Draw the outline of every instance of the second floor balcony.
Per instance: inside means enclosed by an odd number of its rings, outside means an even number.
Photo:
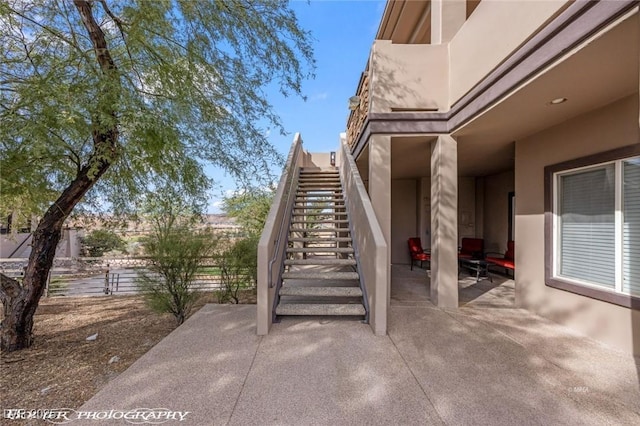
[[[351,99],[350,105],[351,111],[347,124],[347,141],[352,148],[356,143],[366,121],[370,114],[396,112],[429,112],[446,111],[448,107],[448,73],[447,46],[441,45],[409,44],[396,44],[386,40],[375,40],[366,68],[360,79],[355,97]]]
[[[347,141],[353,149],[369,119],[373,119],[378,114],[420,112],[448,112],[466,103],[471,98],[478,95],[474,91],[499,66],[509,59],[528,40],[544,29],[554,16],[573,3],[566,0],[527,2],[515,1],[485,1],[468,3],[466,10],[454,7],[441,10],[440,25],[434,27],[426,0],[410,2],[403,0],[389,0],[377,38],[372,47],[368,61],[352,102],[352,110],[347,123]],[[421,15],[426,19],[415,19]]]

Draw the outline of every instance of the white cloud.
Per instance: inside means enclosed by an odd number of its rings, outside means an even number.
[[[214,199],[209,203],[209,207],[208,212],[210,213],[214,213],[220,211],[223,204],[223,203],[222,199]]]
[[[327,92],[321,92],[313,95],[309,98],[311,102],[312,101],[315,101],[326,100],[328,97],[329,96]]]

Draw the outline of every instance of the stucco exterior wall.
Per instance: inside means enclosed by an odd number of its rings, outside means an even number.
[[[0,235],[0,258],[8,258],[12,253],[15,258],[19,257],[28,258],[31,248],[26,240],[30,238],[31,233],[16,233],[14,234]]]
[[[477,7],[470,18],[465,23],[449,44],[450,52],[450,104],[452,105],[470,90],[532,35],[536,33],[551,18],[563,8],[568,2],[563,0],[533,1],[512,0],[506,1],[484,0]]]
[[[410,259],[407,241],[409,238],[418,236],[416,227],[417,217],[417,207],[416,203],[417,185],[417,181],[413,179],[393,179],[391,185],[391,264],[410,264]]]
[[[431,182],[430,177],[421,177],[418,182],[418,199],[417,201],[419,209],[418,215],[419,215],[418,229],[423,248],[427,251],[429,251],[431,246],[431,235],[430,231],[431,225]]]
[[[448,110],[448,45],[424,45],[394,44],[386,40],[376,40],[372,48],[370,63],[371,80],[370,85],[372,89],[371,97],[370,112],[391,112],[393,108],[414,109],[430,109],[443,111]]]
[[[331,164],[331,152],[309,153],[305,152],[303,155],[302,167],[315,167],[326,168],[333,167]],[[338,156],[336,152],[335,162],[335,166],[339,165],[338,160]]]
[[[348,152],[346,141],[346,136],[343,132],[341,139],[342,160],[340,164],[340,171],[344,187],[344,191],[347,196],[350,221],[354,224],[352,238],[359,253],[366,253],[366,256],[360,256],[360,269],[366,290],[367,301],[369,308],[369,323],[375,334],[380,335],[386,334],[387,328],[387,314],[390,303],[390,282],[389,253],[383,230],[377,222],[374,207],[368,197],[354,160]]]
[[[485,251],[503,253],[506,249],[508,238],[508,226],[509,192],[514,191],[515,185],[515,181],[514,170],[502,173],[488,176],[484,178],[484,193],[483,236],[485,243]]]
[[[636,94],[516,142],[515,178],[516,206],[516,301],[517,305],[531,310],[617,348],[640,355],[640,311],[634,310],[545,286],[544,241],[544,167],[561,162],[637,143],[640,136],[638,125],[638,98]]]
[[[0,258],[28,258],[31,252],[31,233],[17,233],[0,236]],[[56,257],[79,257],[81,248],[81,239],[84,235],[83,231],[75,229],[64,229],[59,243],[56,249]]]
[[[458,240],[460,244],[462,238],[467,237],[471,237],[472,238],[476,236],[476,226],[475,221],[476,217],[475,212],[475,198],[476,194],[475,185],[475,178],[471,177],[464,177],[460,176],[458,180]]]

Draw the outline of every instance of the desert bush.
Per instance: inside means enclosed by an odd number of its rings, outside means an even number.
[[[190,312],[199,295],[194,286],[196,274],[204,259],[208,258],[213,255],[217,242],[216,237],[208,233],[196,231],[193,227],[193,220],[187,217],[177,216],[173,213],[155,221],[154,230],[152,234],[144,239],[145,250],[150,262],[147,272],[140,273],[137,281],[137,285],[151,309],[157,312],[168,312],[174,316],[178,324],[182,324]]]
[[[217,293],[219,303],[231,302],[234,303],[239,303],[239,294],[241,290],[255,287],[257,282],[257,254],[258,236],[253,236],[248,238],[237,240],[231,246],[224,250],[220,256],[220,276],[222,285],[222,289]]]
[[[81,239],[81,243],[84,253],[91,257],[100,257],[104,255],[104,253],[115,250],[125,250],[126,246],[125,241],[113,231],[106,229],[98,229],[91,232],[86,236]]]

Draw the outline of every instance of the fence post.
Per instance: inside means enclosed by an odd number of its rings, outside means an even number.
[[[107,267],[105,271],[105,285],[104,292],[107,296],[109,293],[109,265],[107,262]]]
[[[49,297],[49,291],[51,280],[51,269],[48,274],[46,282],[45,287],[44,293],[45,297]]]

